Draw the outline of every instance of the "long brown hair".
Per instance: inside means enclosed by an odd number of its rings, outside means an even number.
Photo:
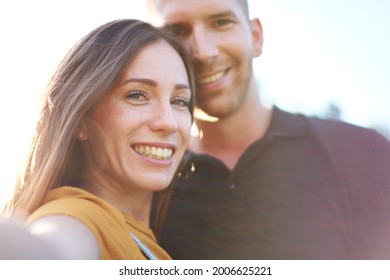
[[[166,31],[158,29],[147,23],[137,20],[116,20],[100,26],[85,36],[71,49],[57,68],[49,82],[42,99],[39,118],[35,132],[25,164],[20,170],[17,177],[14,194],[3,212],[8,216],[14,214],[24,217],[30,214],[40,205],[45,194],[51,189],[65,185],[78,186],[82,170],[83,160],[80,143],[74,137],[75,131],[83,117],[103,96],[113,88],[122,73],[135,57],[146,45],[163,39],[170,44],[182,58],[186,69],[192,93],[191,102],[191,111],[193,111],[194,101],[194,80],[191,61],[185,50],[178,41]],[[166,205],[171,186],[160,193],[156,197],[158,205]],[[162,222],[165,210],[161,209],[156,217],[155,221]]]

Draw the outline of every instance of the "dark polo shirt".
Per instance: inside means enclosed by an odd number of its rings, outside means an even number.
[[[287,113],[275,107],[270,128],[265,136],[251,145],[241,157],[232,171],[217,159],[204,154],[191,154],[187,166],[175,184],[166,222],[162,235],[162,245],[174,259],[390,259],[390,143],[375,131],[336,121],[324,120]],[[247,120],[244,130],[257,125],[257,120]]]

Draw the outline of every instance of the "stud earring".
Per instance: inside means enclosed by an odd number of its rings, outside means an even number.
[[[81,141],[84,137],[84,132],[81,131],[81,133],[80,131],[78,137],[79,135],[79,139],[81,139]]]

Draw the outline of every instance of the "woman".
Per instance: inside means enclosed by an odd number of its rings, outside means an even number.
[[[6,210],[7,216],[27,217],[27,228],[6,221],[0,224],[0,243],[2,258],[87,259],[170,259],[169,255],[158,245],[149,224],[153,193],[157,192],[158,205],[155,228],[162,219],[169,191],[169,186],[187,147],[192,122],[194,82],[190,60],[179,43],[167,33],[138,20],[119,20],[100,26],[85,37],[72,49],[59,66],[52,78],[43,99],[40,116],[26,165],[19,174],[15,193]],[[7,242],[11,236],[14,244]]]

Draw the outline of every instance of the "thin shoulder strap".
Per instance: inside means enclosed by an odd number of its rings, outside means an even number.
[[[143,252],[150,260],[158,260],[158,258],[148,249],[146,245],[142,243],[140,239],[134,234],[130,231],[130,234],[137,244],[138,246]]]

